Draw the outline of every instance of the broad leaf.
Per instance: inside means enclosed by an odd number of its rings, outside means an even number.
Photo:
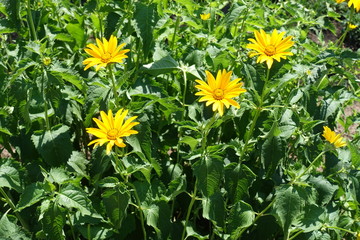
[[[20,199],[17,206],[17,211],[21,211],[21,210],[34,204],[38,202],[44,198],[45,196],[45,192],[43,184],[36,182],[38,183],[33,183],[29,185],[27,185],[20,197]]]
[[[213,224],[219,227],[224,227],[225,222],[225,203],[223,198],[221,192],[216,192],[208,198],[204,198],[202,199],[203,213],[203,217],[213,222]]]
[[[63,228],[65,224],[65,210],[54,203],[50,203],[47,210],[44,213],[42,221],[41,221],[43,226],[43,230],[46,234],[48,239],[61,240],[65,239],[65,237],[63,234]]]
[[[61,205],[69,209],[74,208],[78,209],[83,215],[87,215],[92,213],[91,205],[90,201],[87,196],[88,194],[86,193],[80,188],[70,184],[60,189],[58,194],[56,198],[56,201]]]
[[[22,229],[22,228],[17,225],[9,220],[6,214],[6,213],[1,217],[0,222],[0,238],[5,240],[20,240],[18,239],[25,240],[29,240],[32,239],[28,237]]]
[[[73,170],[75,172],[81,176],[83,176],[88,178],[88,174],[87,173],[86,168],[89,163],[88,159],[87,161],[83,153],[75,151],[73,151],[67,163]]]
[[[231,235],[231,239],[237,239],[240,237],[241,231],[244,228],[248,227],[252,224],[253,224],[255,217],[255,213],[252,209],[251,205],[247,204],[246,202],[240,201],[235,204],[232,207],[230,211],[228,227],[227,226],[228,231]]]
[[[175,70],[178,69],[178,63],[170,56],[166,56],[159,60],[149,64],[143,65],[142,69],[144,72],[152,75],[155,76],[166,73],[170,73]]]
[[[7,187],[11,189],[15,189],[18,193],[22,191],[22,182],[21,180],[19,171],[20,167],[19,163],[17,162],[13,159],[0,159],[0,187]]]

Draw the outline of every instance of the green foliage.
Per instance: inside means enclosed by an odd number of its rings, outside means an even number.
[[[38,1],[0,0],[0,179],[0,239],[250,239],[273,240],[355,239],[360,232],[360,196],[359,67],[360,53],[358,41],[360,29],[349,29],[348,23],[359,24],[360,15],[345,3],[323,0],[252,1],[248,0],[221,1],[161,0],[146,1],[80,0],[52,0]],[[223,117],[212,111],[212,106],[199,101],[197,80],[207,80],[206,70],[216,76],[218,70],[232,71],[231,81],[240,77],[247,92],[233,98],[241,107],[225,107]],[[111,110],[115,113],[122,108],[129,110],[128,118],[135,116],[139,124],[131,128],[138,133],[122,137],[125,147],[113,146],[109,155],[105,150],[108,142],[95,146],[89,143],[98,137],[87,133],[87,128],[99,128],[93,119],[101,119],[99,112]],[[249,56],[247,45],[259,28],[270,34],[275,28],[295,43],[286,59],[275,60],[271,68]],[[85,71],[83,61],[91,56],[83,50],[89,44],[99,45],[96,39],[108,39],[112,34],[128,51],[122,63],[111,63],[97,71],[92,67]],[[341,134],[347,145],[338,149],[322,136],[324,125]],[[113,141],[110,129],[103,129],[103,138]],[[200,14],[210,13],[209,20],[201,20]],[[100,56],[99,61],[106,61],[106,56]]]

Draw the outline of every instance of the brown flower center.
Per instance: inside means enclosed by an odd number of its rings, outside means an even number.
[[[276,53],[276,49],[273,45],[270,45],[266,46],[266,47],[264,51],[267,56],[271,56],[275,54]]]
[[[110,60],[111,56],[111,54],[107,52],[106,54],[105,52],[105,54],[101,56],[102,62],[106,63]]]
[[[115,140],[116,139],[119,132],[118,129],[110,129],[107,133],[107,138],[111,140]]]
[[[222,100],[224,97],[224,91],[222,89],[218,88],[214,90],[213,93],[213,97],[217,100]]]

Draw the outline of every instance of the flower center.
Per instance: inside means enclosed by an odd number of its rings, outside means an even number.
[[[266,47],[264,51],[267,56],[271,56],[275,54],[276,53],[276,49],[273,45],[270,45],[266,46]]]
[[[224,91],[222,89],[218,88],[216,89],[215,89],[213,93],[213,97],[217,100],[219,100],[223,99],[224,93]]]
[[[111,54],[107,52],[106,54],[105,52],[105,54],[101,56],[102,62],[107,63],[111,57]]]
[[[108,139],[113,140],[115,140],[117,136],[119,131],[117,130],[119,129],[110,129],[107,133],[107,135]]]

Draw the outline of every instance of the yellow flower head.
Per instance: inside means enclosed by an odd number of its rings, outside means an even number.
[[[42,58],[42,61],[44,65],[49,66],[51,63],[52,62],[50,57],[46,57]]]
[[[346,146],[346,142],[343,139],[340,134],[337,134],[328,127],[326,126],[324,126],[323,129],[324,129],[323,134],[322,136],[329,142],[335,146],[337,148],[341,147]]]
[[[346,0],[334,0],[338,3],[341,3],[345,1]]]
[[[258,64],[266,61],[266,63],[269,69],[270,69],[273,63],[274,59],[280,62],[281,58],[286,59],[286,56],[290,56],[294,53],[284,51],[294,45],[294,43],[292,40],[291,42],[292,36],[289,36],[284,39],[282,39],[285,34],[285,32],[278,33],[276,29],[274,29],[271,35],[266,33],[261,28],[260,32],[256,30],[254,31],[255,39],[247,39],[253,43],[247,44],[247,48],[254,50],[249,53],[250,58],[251,57],[259,55],[257,59]]]
[[[357,240],[360,240],[360,233],[358,233],[357,236]]]
[[[353,6],[356,10],[358,13],[360,10],[360,0],[349,0],[348,5],[350,8],[353,4]]]
[[[106,148],[106,153],[109,154],[114,144],[121,148],[126,146],[122,138],[133,134],[137,134],[138,131],[130,129],[140,123],[138,122],[131,122],[137,118],[137,116],[133,116],[125,121],[125,117],[127,116],[128,110],[120,109],[116,114],[114,119],[112,110],[109,110],[107,116],[104,111],[100,111],[102,121],[96,118],[93,118],[99,128],[86,128],[87,132],[99,138],[92,141],[87,145],[95,144],[95,147],[99,145],[101,146],[108,141]]]
[[[93,44],[88,44],[86,48],[83,50],[87,53],[93,57],[91,57],[86,59],[82,62],[87,66],[83,69],[86,70],[91,67],[97,65],[96,70],[97,72],[101,67],[105,67],[109,64],[114,63],[122,63],[124,58],[127,58],[126,53],[130,51],[129,49],[120,50],[124,47],[125,43],[123,43],[117,46],[118,42],[117,38],[112,35],[108,42],[104,37],[101,42],[101,40],[97,38],[96,39],[97,46]]]
[[[207,82],[200,80],[195,80],[199,85],[194,86],[202,91],[197,92],[195,95],[202,96],[199,101],[201,102],[206,101],[206,106],[213,104],[212,108],[213,112],[218,111],[220,115],[221,117],[224,112],[224,106],[229,109],[230,105],[240,109],[240,105],[235,101],[232,98],[239,96],[242,93],[246,92],[246,90],[242,88],[243,83],[238,81],[242,79],[238,78],[232,81],[230,80],[232,73],[232,71],[227,72],[225,69],[223,71],[219,70],[215,79],[213,75],[208,71],[206,71]]]
[[[351,29],[356,29],[358,26],[350,23],[349,22],[348,27]]]
[[[210,17],[210,13],[205,13],[207,14],[200,14],[200,18],[205,21],[206,19],[207,21]]]

